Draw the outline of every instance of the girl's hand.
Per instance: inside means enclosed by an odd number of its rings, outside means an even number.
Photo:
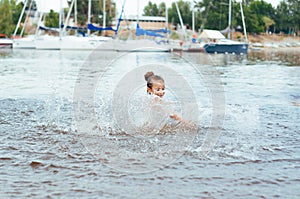
[[[179,121],[178,124],[180,124],[184,126],[186,128],[196,129],[199,127],[195,124],[197,123],[192,122],[188,122],[183,119],[177,115],[175,114],[171,114],[170,117],[171,118],[177,121]]]
[[[182,118],[175,114],[171,114],[170,117],[171,118],[175,120],[182,121]]]

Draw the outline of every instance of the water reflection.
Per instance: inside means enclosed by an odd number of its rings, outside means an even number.
[[[10,57],[12,55],[13,51],[12,49],[0,49],[0,59],[7,58],[5,57]]]
[[[182,149],[191,134],[177,136],[172,134],[158,135],[156,139],[136,139],[125,134],[117,134],[113,131],[104,138],[99,139],[92,134],[86,139],[92,143],[90,151],[102,150],[107,153],[100,157],[91,155],[79,137],[74,114],[74,86],[81,68],[87,64],[94,64],[92,70],[84,76],[89,83],[77,94],[84,97],[95,77],[110,60],[105,60],[103,52],[96,53],[87,60],[90,52],[84,51],[50,51],[26,50],[0,51],[0,82],[2,86],[0,92],[0,178],[1,184],[0,195],[4,198],[30,198],[35,195],[41,198],[100,198],[139,198],[143,196],[150,198],[166,197],[179,198],[221,198],[225,195],[229,198],[294,198],[299,195],[299,131],[300,127],[299,118],[300,95],[299,88],[300,67],[286,67],[299,65],[299,51],[280,51],[275,50],[250,52],[246,55],[207,54],[203,53],[182,53],[180,58],[168,53],[137,54],[133,53],[120,57],[116,65],[111,65],[95,93],[95,111],[104,110],[97,112],[101,125],[107,121],[111,122],[109,113],[111,104],[105,91],[114,92],[114,85],[119,83],[126,71],[150,62],[170,66],[188,80],[199,100],[201,128],[191,147],[199,147],[206,134],[221,133],[217,144],[207,157],[200,156],[199,150]],[[226,111],[223,128],[209,129],[211,104],[205,81],[213,84],[208,90],[214,94],[225,91]],[[169,157],[177,157],[185,152],[181,159],[155,172],[136,175],[117,172],[115,168],[119,165],[124,170],[131,166],[143,170],[159,165]],[[127,154],[138,153],[150,157],[146,163],[130,158]],[[188,62],[198,67],[203,79],[199,77]],[[144,93],[145,83],[141,74],[142,88],[141,93]],[[109,100],[107,109],[100,109]],[[175,150],[165,150],[173,144]],[[97,132],[97,125],[90,133]],[[171,142],[165,142],[169,137]]]
[[[267,49],[253,50],[249,50],[248,55],[226,54],[217,54],[197,53],[199,54],[191,53],[185,53],[184,57],[192,57],[198,59],[197,63],[200,63],[204,65],[225,66],[239,63],[245,65],[255,65],[255,64],[267,62],[268,64],[273,63],[278,65],[291,66],[300,66],[300,48],[283,48],[281,49]],[[14,53],[21,53],[18,51],[14,52],[14,49],[0,49],[0,59],[4,59],[10,57],[12,57]],[[184,53],[179,53],[180,57]],[[41,51],[44,52],[46,51]]]
[[[300,51],[296,48],[292,49],[265,49],[253,51],[249,51],[248,55],[226,54],[211,54],[201,53],[196,55],[193,53],[188,54],[190,55],[185,55],[185,57],[192,57],[197,60],[197,63],[204,65],[224,66],[237,65],[252,65],[268,63],[266,64],[272,64],[287,66],[300,66]]]
[[[250,65],[256,64],[259,62],[263,62],[268,61],[266,62],[276,63],[277,65],[294,66],[300,66],[300,52],[298,48],[288,49],[289,48],[285,49],[269,49],[258,51],[250,51],[248,55],[248,60]]]

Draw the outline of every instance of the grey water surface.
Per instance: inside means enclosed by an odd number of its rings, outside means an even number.
[[[274,50],[251,52],[247,55],[206,54],[202,53],[114,52],[14,50],[0,51],[0,198],[300,198],[300,52],[291,49],[287,52]],[[148,131],[142,129],[142,136],[116,130],[114,120],[114,113],[122,117],[123,105],[117,106],[118,98],[114,98],[116,89],[123,88],[117,92],[131,93],[130,98],[132,102],[129,116],[121,119],[135,120],[144,117],[140,112],[134,112],[138,102],[134,97],[144,94],[146,84],[143,79],[143,72],[153,69],[164,76],[166,83],[166,100],[179,101],[178,109],[186,103],[185,99],[191,100],[197,104],[198,110],[194,110],[197,118],[197,131],[192,133],[187,130],[176,134],[174,130],[163,129],[167,134],[143,135]],[[134,91],[130,86],[118,82],[130,75],[129,82],[133,81],[136,86]],[[77,108],[82,98],[93,102],[85,108]],[[205,139],[213,145],[204,153],[202,149]],[[180,95],[189,95],[189,89],[194,94],[184,98]],[[214,116],[219,118],[216,125],[213,121]],[[187,86],[183,90],[184,80]],[[90,121],[90,115],[96,117]],[[131,77],[136,77],[136,83]]]

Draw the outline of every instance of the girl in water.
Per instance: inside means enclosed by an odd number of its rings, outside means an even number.
[[[150,95],[154,95],[160,97],[158,98],[163,98],[163,97],[165,93],[165,84],[164,79],[160,76],[156,75],[151,71],[149,72],[147,72],[144,76],[147,83],[147,93]],[[171,114],[170,117],[171,118],[173,119],[181,122],[182,120],[183,119],[175,114]]]

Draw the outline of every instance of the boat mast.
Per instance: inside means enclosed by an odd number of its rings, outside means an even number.
[[[139,24],[139,6],[140,8],[139,0],[137,0],[137,24]]]
[[[24,5],[20,16],[15,30],[13,36],[14,38],[16,36],[17,32],[17,31],[19,28],[21,21],[22,18],[24,14],[27,3],[27,0],[25,0],[24,3]]]
[[[118,20],[117,26],[115,32],[115,36],[116,38],[119,29],[121,20],[122,20],[122,16],[124,11],[124,7],[126,2],[126,0],[124,0],[122,7],[122,9],[119,17]]]
[[[165,5],[165,10],[166,24],[167,38],[168,41],[169,39],[168,26],[168,11],[167,4],[167,0],[166,1],[165,3],[166,7]]]
[[[178,14],[180,21],[181,26],[184,34],[184,38],[186,39],[186,33],[183,23],[179,8],[177,3],[175,0],[175,3]]]
[[[195,32],[195,18],[194,5],[194,0],[192,3],[192,29],[193,35]]]
[[[38,11],[39,15],[40,14],[37,25],[35,35],[36,38],[38,35],[39,29],[42,21],[43,15],[45,13],[41,12]]]
[[[91,19],[91,0],[89,0],[88,3],[88,24],[92,23],[91,22],[90,17]],[[87,32],[88,35],[90,35],[90,29],[88,29]]]
[[[242,19],[244,34],[245,38],[245,42],[248,43],[248,41],[246,29],[244,18],[244,15],[242,6],[242,2],[240,2],[240,6]]]
[[[103,0],[103,28],[106,28],[106,0]],[[103,35],[105,35],[105,29],[103,32]]]
[[[60,0],[60,7],[59,11],[60,9],[59,14],[59,37],[61,40],[62,33],[61,35],[62,31],[61,27],[62,25],[62,0]]]
[[[25,18],[24,24],[21,31],[20,36],[22,36],[24,34],[25,28],[27,24],[29,13],[30,11],[31,13],[32,2],[34,1],[31,1],[29,6],[29,10],[28,8],[29,12],[28,10]]]
[[[231,11],[232,5],[231,4],[231,0],[229,0],[229,12],[228,23],[229,31],[227,37],[229,40],[231,37]]]
[[[78,24],[77,23],[77,0],[75,0],[74,11],[75,15],[74,13],[75,16],[74,17],[75,19],[74,20],[76,28]],[[76,34],[74,35],[77,35],[77,28],[75,31]]]
[[[72,11],[74,3],[75,0],[72,0],[68,13],[66,19],[64,23],[64,27],[63,28],[62,33],[65,34],[67,25],[70,17],[70,15]]]

